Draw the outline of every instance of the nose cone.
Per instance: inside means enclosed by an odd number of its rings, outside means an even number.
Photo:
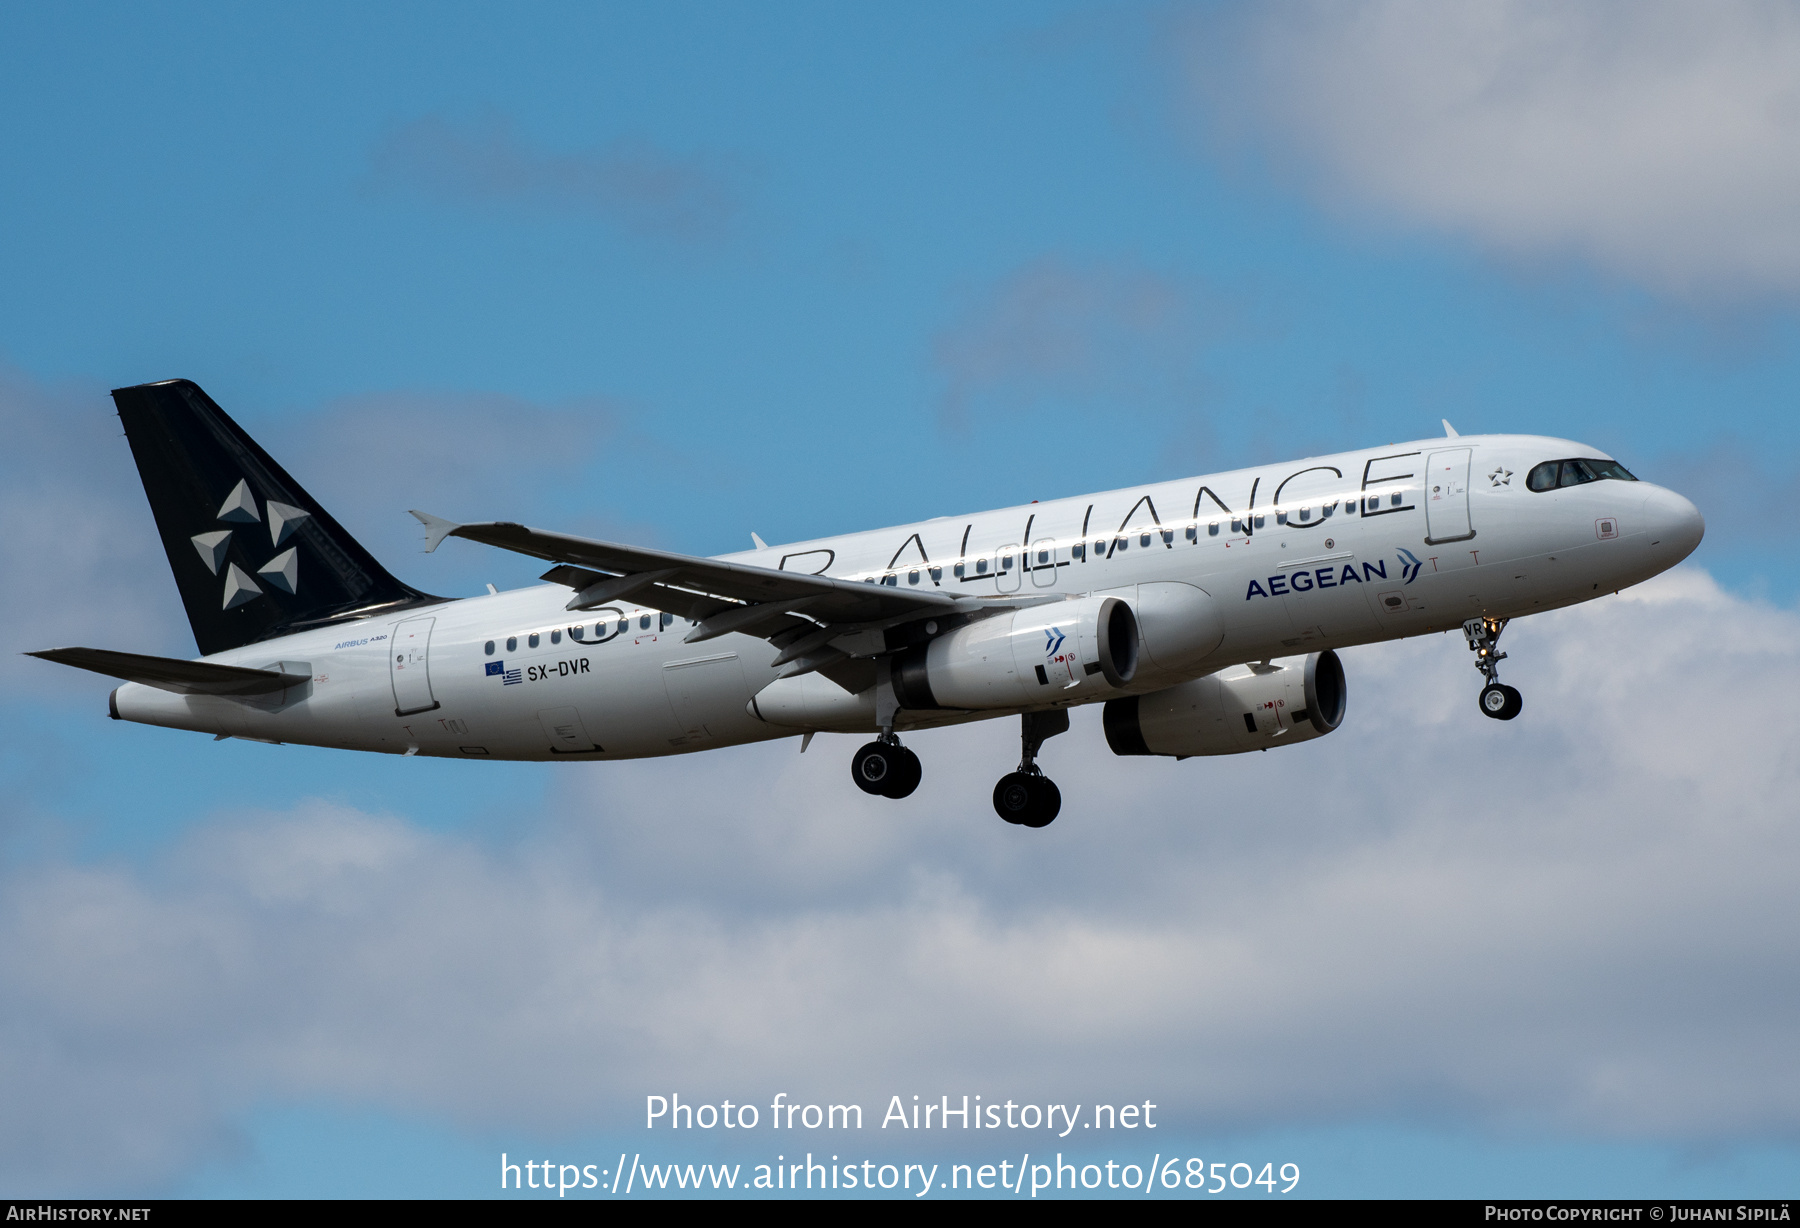
[[[1643,514],[1653,556],[1662,567],[1671,566],[1685,558],[1701,543],[1705,529],[1704,519],[1692,502],[1675,492],[1659,487],[1651,487],[1645,500]]]

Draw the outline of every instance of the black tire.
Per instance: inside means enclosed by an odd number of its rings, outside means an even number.
[[[889,750],[896,753],[897,762],[880,792],[884,796],[897,800],[907,797],[915,791],[922,779],[922,765],[916,753],[903,746],[889,746]]]
[[[1032,828],[1043,828],[1053,822],[1060,812],[1061,801],[1060,790],[1048,777],[1039,776],[1034,778],[1035,805],[1032,816],[1021,821],[1023,825]]]
[[[873,795],[883,795],[892,785],[901,769],[902,757],[898,752],[903,748],[873,741],[861,747],[853,757],[851,768],[853,780],[863,792]]]
[[[993,792],[993,803],[996,813],[1005,821],[1015,824],[1022,824],[1024,817],[1030,813],[1033,794],[1030,786],[1032,778],[1027,773],[1015,772],[1003,776],[997,783]]]
[[[1048,778],[1021,772],[1014,772],[1002,777],[993,790],[993,803],[997,814],[1007,822],[1034,828],[1046,826],[1057,816],[1061,805],[1060,792]]]
[[[1484,688],[1479,697],[1479,705],[1483,714],[1491,718],[1501,720],[1511,720],[1518,716],[1522,710],[1522,697],[1516,689],[1502,684],[1491,684]]]

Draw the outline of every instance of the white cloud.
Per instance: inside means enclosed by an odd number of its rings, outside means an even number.
[[[649,1090],[764,1099],[775,1089],[881,1103],[895,1092],[1157,1100],[1171,1121],[1218,1128],[1416,1115],[1635,1138],[1699,1140],[1794,1129],[1800,1077],[1790,1038],[1800,934],[1791,899],[1800,768],[1785,699],[1800,686],[1800,616],[1728,596],[1691,569],[1593,605],[1514,624],[1506,673],[1526,694],[1525,716],[1506,726],[1479,717],[1468,653],[1449,636],[1350,651],[1350,723],[1332,738],[1277,753],[1181,763],[1114,759],[1089,712],[1044,758],[1066,793],[1065,815],[1042,833],[1004,827],[988,810],[987,791],[1017,752],[1010,724],[917,736],[927,781],[909,804],[862,797],[846,779],[847,738],[746,748],[687,759],[575,769],[513,842],[494,845],[320,802],[206,825],[155,868],[39,862],[14,868],[0,893],[0,1184],[23,1193],[150,1181],[218,1150],[250,1107],[279,1100],[371,1106],[483,1128],[550,1132],[599,1128]]]
[[[1629,279],[1663,290],[1712,296],[1800,289],[1800,9],[1771,0],[1702,4],[1639,0],[1570,4],[1539,0],[1441,4],[1418,0],[1380,0],[1376,3],[1257,6],[1235,23],[1205,22],[1192,41],[1191,74],[1218,128],[1269,132],[1308,165],[1320,196],[1470,237],[1500,251],[1535,257],[1577,255]]]
[[[425,537],[407,509],[415,507],[466,520],[546,516],[552,492],[573,480],[604,446],[610,458],[620,453],[641,454],[643,444],[621,429],[625,407],[602,397],[573,398],[546,404],[503,393],[400,389],[333,398],[316,411],[272,420],[260,441],[375,556],[404,579],[429,592],[446,583],[447,561],[478,556],[491,569],[494,555],[484,548],[464,551],[456,541],[429,562],[418,557]],[[529,467],[507,461],[523,450],[535,458]],[[368,441],[347,449],[344,440]]]
[[[105,388],[95,385],[48,385],[0,365],[0,430],[7,442],[0,459],[0,617],[0,681],[46,691],[68,679],[67,669],[17,655],[26,651],[73,644],[96,644],[136,651],[193,651],[191,638],[131,456]]]

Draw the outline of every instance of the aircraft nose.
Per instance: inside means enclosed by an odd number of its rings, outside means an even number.
[[[1643,512],[1652,550],[1664,566],[1670,566],[1691,554],[1701,542],[1705,529],[1704,519],[1693,503],[1676,492],[1659,487],[1653,487],[1646,497]]]

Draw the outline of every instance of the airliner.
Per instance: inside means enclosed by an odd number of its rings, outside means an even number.
[[[453,536],[551,563],[539,586],[460,599],[436,597],[397,581],[194,382],[173,379],[112,392],[201,655],[189,661],[74,646],[30,654],[124,680],[108,699],[112,718],[236,739],[454,758],[584,762],[678,754],[824,732],[874,735],[851,757],[851,780],[866,793],[899,800],[919,788],[923,767],[902,733],[1002,716],[1020,718],[1021,759],[992,792],[1001,819],[1036,829],[1058,816],[1061,793],[1036,762],[1045,740],[1068,730],[1071,707],[1101,703],[1106,744],[1118,756],[1213,757],[1297,745],[1336,731],[1346,719],[1348,691],[1340,649],[1434,632],[1461,631],[1482,679],[1479,710],[1503,722],[1522,713],[1521,693],[1499,681],[1499,639],[1511,619],[1591,600],[1648,579],[1690,555],[1705,523],[1690,500],[1635,477],[1607,453],[1564,439],[1523,435],[1444,436],[796,543],[706,558],[574,536],[506,521],[460,523],[418,510],[427,552]]]

